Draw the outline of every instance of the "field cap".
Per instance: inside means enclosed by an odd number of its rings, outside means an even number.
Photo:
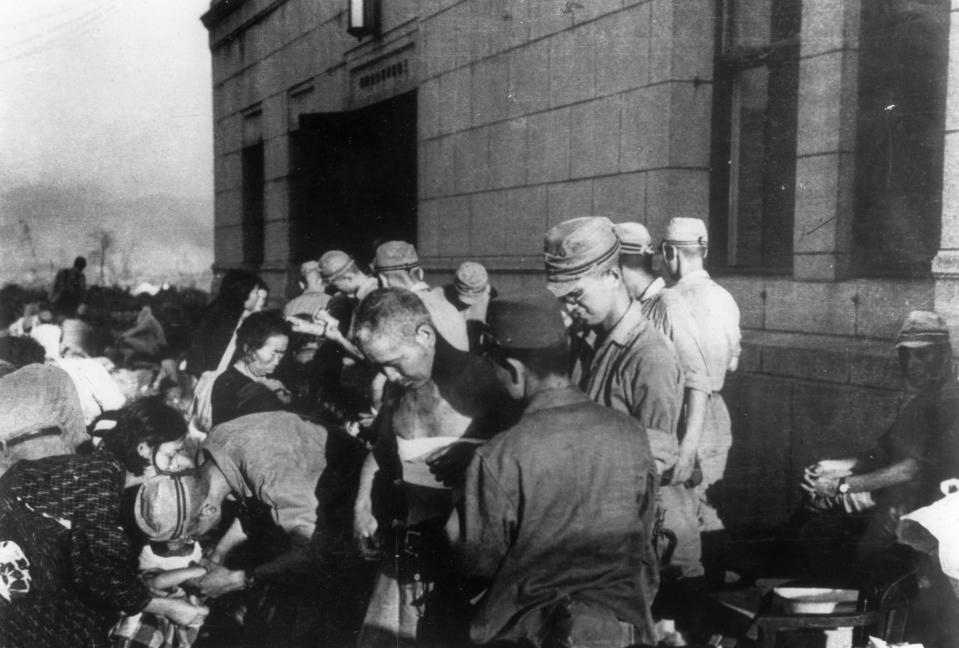
[[[466,304],[474,304],[490,292],[490,287],[488,274],[484,266],[478,263],[468,261],[461,264],[455,274],[453,284],[459,300]]]
[[[931,311],[916,310],[910,312],[906,318],[898,335],[896,347],[917,348],[936,345],[948,344],[950,340],[947,324],[941,316]]]
[[[664,242],[674,246],[696,246],[707,247],[708,243],[708,235],[706,226],[703,220],[696,218],[680,217],[676,217],[671,219],[667,225]]]
[[[614,223],[614,230],[620,241],[621,249],[621,254],[634,255],[653,255],[654,251],[651,237],[646,227],[640,223],[632,222]]]
[[[137,492],[134,507],[134,514],[138,527],[151,541],[165,541],[186,539],[190,532],[190,522],[196,515],[206,498],[206,483],[194,474],[158,475],[144,482]]]
[[[329,282],[339,277],[350,268],[354,261],[350,255],[340,250],[332,250],[326,252],[320,257],[319,264],[320,274],[325,281]]]
[[[300,272],[301,276],[306,277],[310,272],[319,270],[320,266],[319,262],[315,260],[309,260],[302,263],[300,267]]]
[[[497,298],[491,302],[487,314],[490,339],[486,343],[505,349],[519,349],[524,350],[553,348],[567,343],[567,331],[560,312],[562,308],[555,297],[547,291],[540,288]]]
[[[605,269],[612,263],[617,262],[620,251],[620,243],[614,231],[613,224],[608,218],[587,216],[571,219],[556,225],[547,232],[544,243],[544,251],[548,288],[557,297],[561,297],[576,288],[580,279],[596,271]]]
[[[382,272],[400,270],[410,270],[419,266],[419,259],[415,248],[412,244],[402,241],[387,241],[377,248],[372,268],[376,272]]]

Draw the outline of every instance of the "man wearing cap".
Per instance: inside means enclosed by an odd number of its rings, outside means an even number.
[[[325,307],[331,298],[326,292],[326,285],[322,276],[320,264],[317,260],[308,260],[301,264],[300,269],[301,278],[299,282],[303,290],[301,294],[287,303],[284,307],[284,315],[288,317],[298,315],[310,315],[317,310]]]
[[[609,220],[603,217],[581,217],[562,222],[547,232],[544,245],[548,288],[563,303],[580,335],[573,343],[577,345],[572,376],[574,381],[595,402],[633,415],[645,427],[658,471],[662,473],[675,465],[678,455],[678,445],[675,432],[682,400],[682,372],[675,352],[668,340],[643,317],[638,303],[630,299],[619,266],[620,243]]]
[[[662,516],[663,528],[676,535],[676,545],[672,554],[671,567],[679,571],[677,584],[687,604],[683,606],[686,612],[698,607],[705,592],[704,574],[695,487],[702,474],[697,467],[697,456],[711,389],[700,333],[689,303],[676,291],[661,289],[662,280],[653,273],[653,250],[649,233],[643,225],[634,222],[616,223],[614,227],[621,244],[620,266],[629,295],[641,303],[643,315],[674,344],[684,375],[684,407],[676,432],[679,443],[679,457],[667,483],[662,483],[657,504]]]
[[[483,351],[497,364],[496,375],[511,397],[526,407],[518,423],[478,449],[467,471],[464,499],[462,554],[467,572],[487,587],[475,608],[471,624],[471,639],[482,644],[493,641],[528,642],[532,645],[620,646],[654,643],[650,610],[657,574],[650,541],[656,474],[644,428],[632,417],[594,403],[568,380],[569,345],[558,305],[547,291],[493,301],[489,309],[490,336]]]
[[[354,535],[364,553],[378,547],[393,548],[384,556],[359,639],[360,647],[434,642],[441,646],[466,637],[466,604],[459,581],[451,577],[454,562],[448,524],[453,506],[452,485],[459,485],[477,444],[509,425],[509,400],[496,379],[491,365],[482,358],[440,343],[431,315],[419,295],[401,288],[386,288],[373,291],[357,308],[354,326],[355,339],[365,355],[389,380],[374,427],[379,436],[364,465],[354,509]]]
[[[283,309],[284,316],[288,318],[310,318],[314,312],[325,307],[330,300],[326,287],[320,272],[320,264],[315,260],[308,260],[301,264],[300,269],[301,278],[299,282],[303,290],[301,294],[288,302]],[[313,336],[296,335],[291,341],[294,351],[292,355],[298,392],[300,396],[312,391],[310,383],[309,366],[319,347],[319,343]]]
[[[807,525],[803,533],[807,541],[822,540],[817,546],[842,551],[836,539],[847,535],[850,527],[862,534],[855,549],[855,567],[867,574],[895,562],[890,551],[896,543],[896,529],[901,516],[940,498],[939,484],[946,479],[959,477],[959,387],[952,368],[952,352],[947,325],[938,314],[928,311],[913,311],[907,317],[897,338],[899,362],[908,386],[916,392],[874,449],[854,458],[821,460],[806,468],[802,485],[818,509],[826,509],[837,504],[849,512],[875,502],[875,509],[869,508],[866,515],[848,515],[843,523],[847,530],[843,534],[836,533],[837,516],[826,516]],[[847,556],[834,558],[827,566],[842,569],[851,564]]]
[[[424,274],[414,245],[401,241],[387,241],[377,248],[373,264],[373,269],[382,287],[404,288],[418,295],[428,310],[438,333],[448,344],[461,351],[469,351],[469,345],[465,320],[446,299],[442,289],[432,289],[424,280]]]
[[[476,349],[480,336],[485,325],[488,306],[495,293],[490,284],[488,274],[484,266],[476,262],[466,261],[459,266],[456,272],[452,283],[444,288],[444,292],[448,301],[460,311],[466,322],[470,350]]]
[[[280,602],[276,607],[283,619],[253,618],[251,632],[263,631],[272,635],[281,645],[317,645],[317,630],[311,622],[319,605],[322,584],[331,579],[331,570],[319,560],[327,552],[332,532],[320,504],[323,493],[320,482],[327,465],[327,429],[287,412],[267,412],[246,415],[215,427],[202,443],[204,462],[198,474],[207,484],[207,494],[197,514],[209,519],[205,526],[218,522],[225,498],[231,494],[238,500],[240,511],[237,520],[223,536],[209,557],[209,572],[199,581],[203,594],[215,597],[234,591],[254,588]],[[225,566],[232,551],[250,537],[260,554],[244,569]],[[285,643],[274,633],[279,630],[290,633]]]
[[[697,455],[702,471],[702,481],[696,488],[699,499],[700,528],[703,533],[703,559],[708,578],[721,579],[723,573],[719,566],[724,538],[724,526],[715,508],[716,484],[722,479],[732,441],[729,413],[720,392],[724,384],[726,371],[736,371],[741,351],[740,313],[735,301],[728,292],[711,279],[704,266],[708,248],[708,236],[705,223],[701,219],[678,217],[670,220],[661,247],[664,259],[664,270],[673,291],[682,296],[690,307],[699,333],[699,344],[705,360],[710,389]]]

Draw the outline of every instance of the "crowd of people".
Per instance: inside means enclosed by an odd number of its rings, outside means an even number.
[[[722,555],[728,540],[722,517],[722,482],[733,437],[722,389],[728,373],[738,370],[741,337],[737,302],[707,273],[708,231],[699,218],[673,218],[656,244],[644,225],[585,216],[560,223],[544,234],[545,282],[518,292],[499,294],[482,264],[465,260],[446,286],[429,286],[414,245],[399,240],[380,243],[369,266],[343,250],[328,250],[300,265],[301,295],[273,310],[266,282],[245,269],[225,272],[216,297],[190,325],[189,344],[173,345],[148,301],[99,348],[91,347],[83,258],[59,273],[48,301],[27,303],[0,342],[0,642],[5,646],[399,646],[545,646],[719,645],[723,639],[705,618],[707,592],[735,579]],[[806,470],[801,487],[809,493],[804,537],[813,552],[829,549],[831,569],[861,580],[876,577],[876,567],[915,568],[895,536],[899,517],[934,500],[940,480],[959,476],[959,395],[946,323],[933,312],[910,313],[896,343],[904,375],[917,393],[875,451],[857,459],[820,461]],[[122,371],[133,372],[133,389],[123,389]]]

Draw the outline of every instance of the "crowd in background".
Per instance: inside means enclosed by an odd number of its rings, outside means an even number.
[[[519,293],[499,294],[482,264],[465,260],[445,285],[429,286],[414,245],[399,240],[380,243],[369,263],[343,250],[326,250],[299,266],[301,294],[282,305],[259,275],[239,268],[221,273],[215,298],[167,287],[151,296],[86,285],[83,258],[59,272],[48,294],[7,285],[0,292],[0,644],[15,646],[398,646],[540,646],[731,645],[707,616],[708,595],[739,580],[724,560],[728,539],[721,516],[722,482],[733,434],[722,392],[727,373],[738,370],[741,337],[737,303],[705,270],[709,237],[701,219],[674,218],[656,240],[643,225],[587,216],[560,223],[545,233],[545,281]],[[906,318],[895,347],[915,398],[869,456],[838,461],[825,458],[806,470],[801,486],[808,494],[801,533],[816,577],[824,571],[867,588],[915,573],[922,560],[897,537],[901,516],[936,501],[940,482],[959,475],[959,396],[946,324],[937,314],[918,310]],[[953,592],[944,580],[941,603],[953,610]]]

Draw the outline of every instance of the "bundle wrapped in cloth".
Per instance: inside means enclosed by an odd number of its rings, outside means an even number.
[[[950,479],[941,483],[940,488],[945,497],[930,505],[916,510],[902,517],[897,530],[899,541],[925,553],[932,553],[938,550],[939,561],[943,573],[955,582],[959,579],[959,479]]]

